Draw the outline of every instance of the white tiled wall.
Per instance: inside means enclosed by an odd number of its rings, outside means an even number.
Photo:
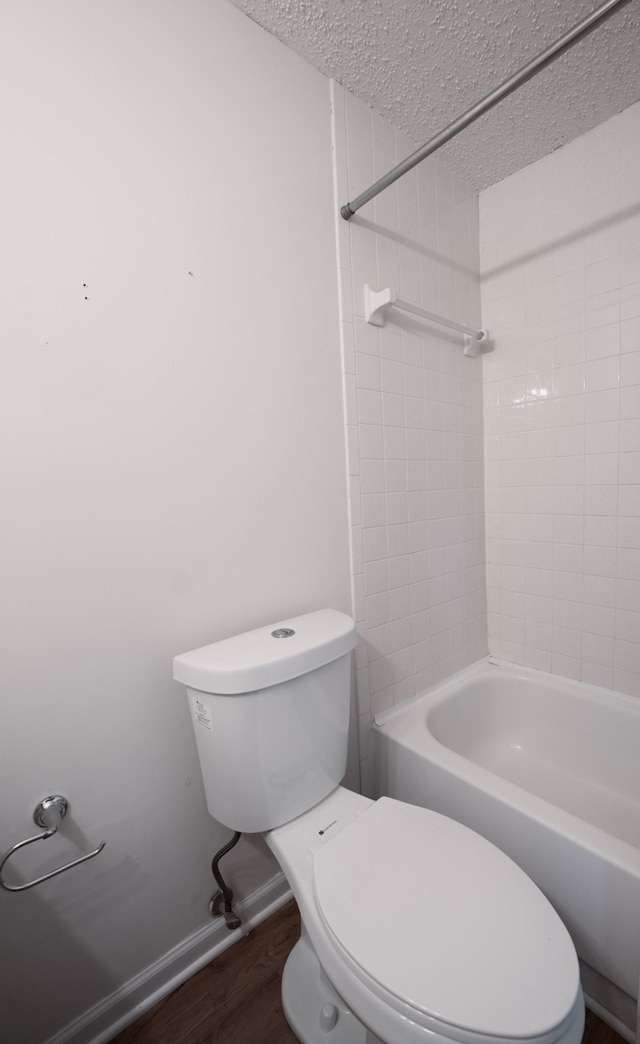
[[[348,223],[336,216],[348,441],[353,600],[360,637],[356,658],[362,782],[366,793],[370,784],[369,726],[372,715],[410,696],[486,654],[486,642],[481,361],[463,356],[461,337],[393,310],[382,330],[364,322],[363,294],[365,282],[377,290],[389,285],[399,295],[429,309],[476,326],[480,321],[477,195],[437,161],[427,161],[372,201]],[[342,88],[332,84],[336,208],[359,193],[417,146]]]
[[[500,657],[640,696],[640,105],[634,106],[567,146],[480,194],[483,323],[496,339],[496,351],[484,359],[488,601],[490,650]]]

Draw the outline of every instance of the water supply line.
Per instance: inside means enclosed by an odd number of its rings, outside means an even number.
[[[222,857],[228,853],[238,842],[241,836],[241,832],[235,832],[232,839],[216,853],[212,861],[212,873],[219,889],[211,898],[209,908],[212,916],[224,916],[226,927],[230,930],[237,930],[241,925],[241,920],[234,911],[232,906],[233,898],[233,891],[226,885],[219,868],[219,863]]]

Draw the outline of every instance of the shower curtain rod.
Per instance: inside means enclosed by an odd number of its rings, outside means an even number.
[[[603,4],[565,33],[554,43],[540,53],[418,149],[354,199],[341,207],[340,213],[345,220],[349,220],[360,208],[406,173],[433,153],[477,119],[548,65],[614,13],[619,8],[630,2],[630,0],[607,0]]]

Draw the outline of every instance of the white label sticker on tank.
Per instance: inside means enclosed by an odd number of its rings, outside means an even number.
[[[199,724],[212,731],[212,721],[209,709],[206,704],[194,697],[192,699],[192,705],[195,719]]]

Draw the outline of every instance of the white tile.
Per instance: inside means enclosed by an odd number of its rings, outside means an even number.
[[[356,381],[358,388],[370,389],[380,391],[381,389],[381,376],[380,359],[376,356],[356,351],[355,362],[356,360]]]
[[[388,287],[395,288],[400,286],[400,249],[397,241],[381,236],[377,236],[375,248],[376,258],[376,284],[380,287]]]
[[[620,284],[620,265],[618,256],[612,256],[585,267],[584,284],[587,297],[600,293],[617,289]]]
[[[553,479],[556,484],[563,486],[582,485],[585,481],[585,457],[581,455],[575,456],[557,456],[553,462]]]
[[[622,321],[620,325],[620,349],[623,354],[640,351],[640,317],[636,317]]]
[[[632,317],[636,317],[640,316],[640,281],[623,287],[620,292],[620,316],[623,321]]]
[[[410,589],[408,585],[407,587],[390,590],[388,596],[390,620],[399,619],[411,613],[411,606]]]
[[[551,672],[560,676],[580,680],[580,660],[569,657],[556,653],[552,653]]]
[[[545,332],[547,336],[526,345],[526,366],[528,372],[547,372],[552,366],[554,359],[554,342],[551,337],[550,330]],[[566,365],[583,362],[585,357],[584,348],[580,349],[575,347],[564,354],[560,349],[560,355],[556,361],[557,365]],[[544,312],[545,319],[551,324],[551,317]],[[540,317],[536,316],[536,323],[540,323]],[[579,344],[582,345],[582,339],[578,337]]]
[[[404,427],[398,427],[385,425],[382,430],[383,434],[383,442],[384,456],[386,460],[395,460],[406,461],[407,453],[406,433]]]
[[[384,455],[383,430],[382,425],[376,425],[360,424],[358,429],[359,439],[359,450],[363,458],[368,458],[373,459],[377,458],[382,459]]]
[[[593,515],[584,517],[584,542],[588,545],[604,547],[615,547],[618,541],[618,532],[620,521],[616,516],[598,516]]]
[[[554,366],[559,368],[584,363],[586,356],[586,344],[584,332],[581,330],[574,333],[570,333],[554,337],[552,346],[553,362]]]
[[[367,658],[369,669],[375,661],[389,655],[391,650],[390,641],[390,624],[384,624],[373,627],[366,628]]]
[[[424,491],[415,491],[408,493],[407,498],[408,519],[409,523],[421,521],[426,521],[427,517],[427,493],[425,489]]]
[[[561,515],[557,514],[553,519],[552,535],[553,541],[557,544],[567,544],[580,545],[585,541],[584,534],[586,519],[584,515],[568,514]]]
[[[550,650],[542,650],[532,646],[525,646],[523,664],[534,669],[551,672],[552,659]]]
[[[640,449],[637,451],[624,452],[620,454],[619,475],[619,482],[624,485],[635,484],[640,484]]]
[[[617,554],[617,575],[619,579],[631,581],[640,581],[640,550],[632,548],[619,548]]]
[[[563,571],[569,573],[582,573],[583,569],[583,562],[585,550],[581,544],[564,544],[556,543],[553,548],[553,568],[557,571]]]
[[[584,323],[587,330],[619,322],[620,316],[620,295],[617,290],[597,293],[587,298]]]
[[[578,363],[573,365],[556,367],[553,371],[554,394],[558,397],[569,395],[575,395],[579,394],[585,390],[585,363]],[[593,364],[587,364],[587,370],[589,365]]]
[[[616,589],[619,583],[609,577],[585,575],[583,579],[583,603],[610,608],[616,607]]]
[[[625,517],[619,516],[617,520],[617,542],[619,547],[640,548],[640,517]]]
[[[399,517],[398,513],[400,501],[393,501],[393,516],[389,515],[388,522],[395,522],[406,521],[406,501],[407,481],[406,464],[404,460],[391,458],[384,461],[385,490],[389,494],[403,494],[404,512],[404,517]],[[392,506],[388,500],[388,506]]]
[[[583,578],[581,573],[572,573],[560,571],[554,571],[553,576],[553,597],[557,600],[580,603],[583,596]]]
[[[585,426],[585,451],[587,454],[594,453],[614,453],[618,451],[619,433],[619,422],[615,421],[604,421],[591,423]]]
[[[557,627],[552,627],[552,651],[554,655],[559,654],[577,659],[581,659],[582,645],[582,635],[580,631],[567,628]]]
[[[585,395],[585,422],[588,424],[617,421],[619,416],[619,391],[617,387],[613,389],[590,391]]]
[[[357,400],[358,422],[361,424],[381,424],[383,419],[382,412],[382,396],[380,392],[367,389],[359,388],[357,392]]]
[[[555,338],[560,338],[575,334],[583,334],[587,320],[582,300],[560,300],[554,304],[553,315],[553,325]],[[612,320],[608,314],[602,321],[611,322]]]
[[[617,513],[617,487],[613,485],[588,485],[585,490],[585,499],[584,504],[585,516],[615,516]]]
[[[585,418],[585,394],[570,396],[566,396],[553,402],[553,422],[556,428],[583,425]]]
[[[387,393],[403,396],[404,392],[403,367],[401,363],[389,359],[383,358],[381,362],[382,384],[382,390]]]
[[[364,530],[363,535],[363,559],[365,563],[377,560],[387,560],[387,529],[383,526],[378,527],[370,527]]]
[[[581,667],[581,676],[580,680],[587,684],[595,685],[604,688],[613,688],[613,684],[614,672],[612,668],[588,662],[588,660],[583,659]]]
[[[380,353],[382,357],[396,361],[402,361],[402,335],[400,327],[388,322],[380,332]]]
[[[371,697],[371,710],[372,714],[380,713],[393,705],[392,676],[391,660],[387,657],[382,657],[372,662],[369,666],[369,673]]]
[[[622,610],[618,610],[615,615],[615,638],[625,641],[636,643],[640,642],[640,612],[631,612]]]
[[[587,362],[605,357],[617,356],[620,350],[621,335],[619,324],[613,323],[608,325],[588,330],[586,334],[585,347]]]
[[[585,508],[585,487],[582,485],[557,487],[554,492],[554,511],[557,513],[574,515],[583,513]]]
[[[573,631],[578,631],[582,630],[582,606],[578,601],[564,600],[557,597],[553,599],[552,618],[553,628],[561,628]]]
[[[585,481],[587,485],[616,485],[618,481],[618,465],[619,457],[617,453],[599,454],[591,454],[585,457]]]
[[[365,614],[367,628],[370,629],[389,622],[389,607],[388,598],[386,593],[380,593],[366,596]]]
[[[617,555],[615,547],[608,547],[588,545],[584,546],[583,561],[584,573],[591,576],[600,576],[614,578],[617,574]]]
[[[560,426],[555,428],[553,432],[553,439],[554,451],[557,457],[566,456],[575,457],[584,454],[585,450],[585,431],[583,425],[573,425],[571,426]]]
[[[526,575],[526,591],[527,595],[547,597],[551,597],[553,593],[553,572],[551,568],[527,568]]]
[[[615,636],[615,625],[616,613],[614,609],[585,603],[582,608],[582,622],[583,630],[587,636],[599,635],[612,638]],[[584,655],[584,659],[591,659],[588,655]]]
[[[382,493],[385,489],[385,463],[381,460],[360,459],[360,477],[362,494]]]
[[[620,640],[615,640],[615,653],[614,666],[616,670],[623,671],[627,673],[640,674],[640,642],[627,642]]]
[[[383,393],[381,401],[382,415],[382,419],[385,425],[404,427],[405,421],[405,402],[402,394]],[[362,421],[360,423],[367,423]]]
[[[625,387],[640,384],[640,347],[636,350],[620,356],[620,384]]]
[[[620,367],[617,354],[610,357],[591,360],[586,363],[586,392],[600,391],[609,388],[617,388],[620,375]]]
[[[640,417],[640,385],[629,387],[621,387],[620,392],[620,419],[631,419]]]
[[[613,687],[615,691],[635,696],[640,696],[640,673],[635,674],[614,668],[613,683]]]
[[[621,453],[636,451],[640,446],[640,419],[626,419],[620,421],[619,436],[619,448]]]
[[[374,356],[380,356],[380,330],[368,323],[363,318],[355,316],[354,321],[354,333],[356,352]]]
[[[363,527],[376,526],[380,526],[386,524],[386,511],[385,498],[384,494],[370,494],[361,496]]]
[[[640,582],[629,579],[618,579],[615,585],[615,603],[618,610],[633,612],[640,612]]]
[[[635,485],[621,486],[618,492],[618,510],[620,516],[640,516],[640,484]]]

